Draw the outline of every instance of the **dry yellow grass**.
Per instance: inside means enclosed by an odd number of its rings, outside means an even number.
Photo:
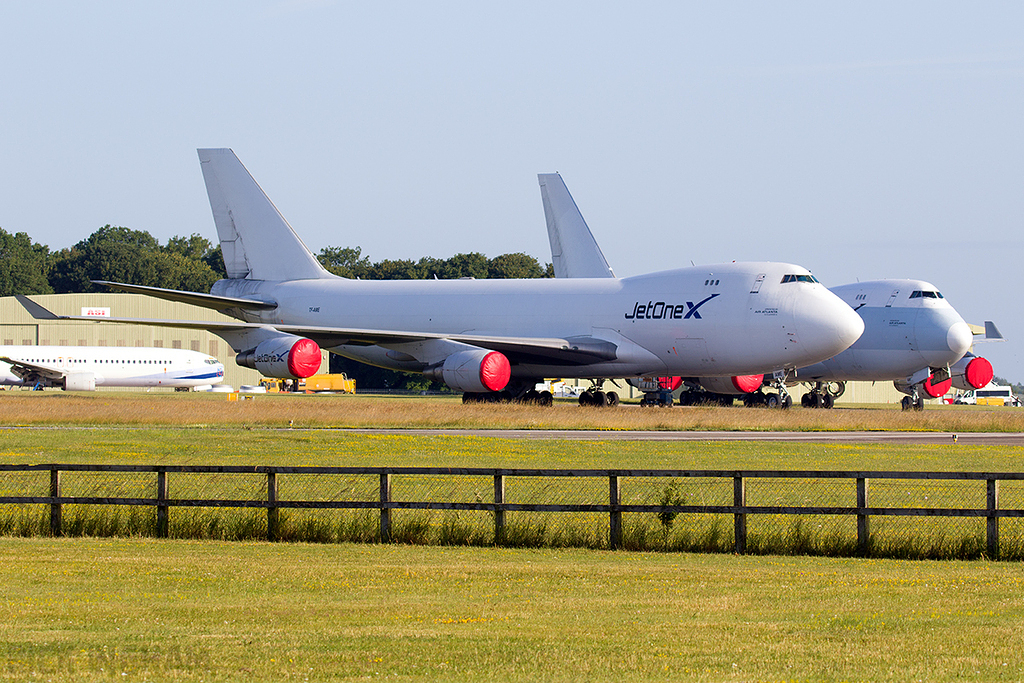
[[[403,397],[320,395],[257,395],[249,400],[228,401],[225,394],[98,392],[90,394],[12,391],[0,392],[0,425],[74,424],[79,425],[197,425],[329,427],[634,430],[821,431],[874,430],[984,432],[1024,432],[1024,410],[966,406],[929,406],[924,412],[904,412],[894,407],[844,408],[828,411],[794,408],[787,411],[760,409],[705,407],[645,408],[627,406],[611,409],[582,408],[566,401],[548,408],[526,405],[492,404],[463,405],[458,397]]]

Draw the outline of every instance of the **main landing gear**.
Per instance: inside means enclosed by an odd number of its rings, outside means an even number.
[[[763,386],[770,386],[775,388],[777,392],[764,393],[763,388],[759,391],[746,394],[743,397],[743,402],[746,407],[766,407],[772,409],[778,409],[787,410],[792,406],[793,401],[783,380],[783,375]]]
[[[904,397],[901,402],[902,411],[912,410],[919,411],[924,411],[924,399],[915,391],[913,395]]]
[[[842,395],[845,391],[845,382],[832,382],[828,383],[816,382],[811,390],[801,398],[801,405],[806,408],[816,408],[831,409],[834,407],[835,399]]]
[[[614,407],[619,405],[619,396],[616,391],[603,392],[603,382],[596,380],[594,386],[580,394],[578,401],[580,406],[601,407]]]

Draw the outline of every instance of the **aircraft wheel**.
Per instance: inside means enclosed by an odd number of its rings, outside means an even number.
[[[765,396],[765,404],[767,408],[774,409],[780,407],[780,398],[778,394],[772,393]]]
[[[811,393],[805,393],[801,398],[801,406],[804,408],[809,408],[814,407],[814,403]]]
[[[592,397],[592,405],[599,407],[606,407],[608,404],[609,406],[607,394],[603,391],[595,391]]]
[[[607,401],[607,405],[613,407],[618,406],[620,402],[620,398],[617,392],[611,391],[606,393]]]
[[[464,392],[462,396],[462,400],[463,404],[468,404],[481,402],[478,394],[471,392]]]
[[[901,402],[901,406],[902,410],[906,411],[911,409],[914,405],[913,398],[909,396],[905,396]]]
[[[537,403],[541,406],[545,407],[549,407],[553,405],[553,394],[549,391],[543,391],[538,394]]]
[[[913,406],[913,410],[920,412],[924,410],[924,399],[919,397],[914,403]]]
[[[578,401],[580,406],[591,406],[591,392],[586,391],[580,395]]]
[[[826,385],[826,393],[831,395],[835,398],[841,397],[845,392],[845,382],[831,382]]]
[[[823,396],[823,405],[822,403],[824,409],[833,409],[835,399],[831,394],[827,394]]]

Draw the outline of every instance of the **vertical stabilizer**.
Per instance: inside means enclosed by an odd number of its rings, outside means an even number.
[[[231,149],[199,149],[198,153],[221,246],[228,277],[269,280],[315,279],[332,277],[319,263],[238,159]]]
[[[559,174],[538,174],[552,255],[552,262],[556,278],[615,278],[614,274]]]

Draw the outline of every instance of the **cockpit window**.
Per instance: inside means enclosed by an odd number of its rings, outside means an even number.
[[[783,284],[793,282],[801,282],[816,283],[819,281],[812,275],[804,275],[788,274],[783,276],[781,283]]]
[[[910,299],[923,298],[941,299],[944,298],[940,292],[936,291],[926,291],[919,290],[911,292]]]

